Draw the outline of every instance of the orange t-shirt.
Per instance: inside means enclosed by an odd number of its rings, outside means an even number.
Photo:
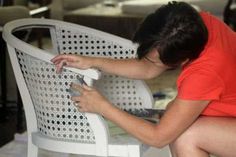
[[[204,49],[198,58],[187,65],[183,67],[182,71],[177,81],[178,94],[177,97],[181,99],[192,100],[210,100],[210,102],[201,115],[210,116],[219,116],[236,117],[236,33],[234,32],[220,20],[213,16],[205,12],[201,12],[200,14],[208,30],[208,41]]]

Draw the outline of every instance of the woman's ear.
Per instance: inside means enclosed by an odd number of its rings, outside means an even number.
[[[151,59],[155,59],[160,57],[159,56],[158,52],[155,48],[150,51],[149,52],[146,56]]]

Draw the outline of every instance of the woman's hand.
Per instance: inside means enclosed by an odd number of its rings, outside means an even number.
[[[81,93],[80,94],[79,96],[74,96],[71,98],[73,102],[74,100],[75,106],[80,110],[78,111],[84,112],[97,113],[103,115],[104,111],[107,111],[109,106],[112,106],[107,99],[103,96],[96,90],[95,89],[84,84],[81,86],[77,84],[72,83],[71,88],[75,89],[73,90],[77,90]]]
[[[56,72],[59,73],[60,73],[63,67],[64,66],[76,68],[81,69],[87,69],[92,67],[93,59],[92,57],[89,57],[77,55],[65,54],[60,54],[62,55],[58,55],[51,60],[56,66]]]

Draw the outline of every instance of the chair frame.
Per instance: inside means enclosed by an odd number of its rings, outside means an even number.
[[[11,61],[19,90],[21,95],[25,111],[28,135],[28,157],[36,157],[38,152],[38,148],[42,148],[48,150],[66,153],[79,154],[89,155],[104,156],[140,157],[141,151],[141,147],[142,145],[139,141],[132,138],[126,138],[130,143],[125,145],[116,143],[110,144],[111,137],[109,136],[109,132],[108,127],[106,123],[103,118],[99,115],[90,113],[85,113],[86,116],[94,132],[94,135],[96,140],[96,144],[82,144],[74,142],[71,142],[60,140],[51,139],[40,134],[37,130],[37,120],[34,111],[33,103],[31,99],[30,94],[28,91],[27,86],[20,68],[15,51],[15,49],[19,50],[29,55],[42,60],[48,63],[52,64],[50,60],[54,57],[57,52],[57,44],[53,42],[54,50],[53,50],[55,54],[51,54],[44,50],[34,47],[31,45],[24,42],[12,35],[13,32],[23,29],[30,28],[40,27],[41,28],[56,27],[55,24],[73,28],[74,29],[79,29],[81,28],[90,32],[96,33],[100,36],[106,36],[106,38],[112,41],[118,41],[122,44],[126,46],[130,46],[132,49],[136,49],[137,46],[130,41],[113,35],[92,29],[86,27],[60,21],[55,20],[41,19],[34,19],[29,18],[12,21],[6,24],[3,29],[3,37],[6,42]],[[101,73],[98,70],[94,69],[81,70],[73,68],[64,68],[71,71],[85,76],[85,81],[90,87],[93,83],[93,80],[97,80],[101,77]],[[142,85],[146,88],[148,92],[145,96],[148,104],[153,104],[153,99],[150,92],[145,84]],[[51,28],[50,30],[51,35],[52,33],[52,38],[55,33]],[[29,54],[28,50],[31,50]]]

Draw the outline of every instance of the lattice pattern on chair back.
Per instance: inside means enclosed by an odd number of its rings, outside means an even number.
[[[17,50],[17,55],[21,70],[26,81],[27,86],[32,100],[37,118],[37,123],[38,129],[43,135],[55,138],[60,139],[71,141],[76,141],[86,143],[95,143],[94,135],[85,115],[77,110],[72,103],[73,103],[70,99],[70,95],[68,91],[71,82],[77,81],[78,74],[72,72],[68,70],[64,69],[61,74],[56,74],[55,70],[55,66],[51,64],[38,59]]]
[[[136,54],[136,47],[132,44],[125,43],[122,44],[118,41],[116,41],[115,36],[109,36],[107,33],[107,36],[99,35],[98,31],[97,33],[91,32],[88,30],[81,28],[81,30],[77,29],[75,30],[66,28],[62,26],[63,27],[57,27],[56,30],[57,42],[59,50],[59,53],[74,54],[78,54],[87,56],[108,57],[118,59],[135,58]],[[150,97],[148,97],[142,93],[147,93],[147,91],[142,91],[144,84],[142,81],[129,79],[121,77],[108,74],[104,74],[102,78],[95,82],[95,86],[112,102],[119,107],[126,110],[130,110],[136,108],[145,108],[143,107],[151,108],[152,103],[151,102]]]
[[[57,41],[59,46],[59,52],[84,55],[87,56],[96,56],[109,57],[118,59],[129,58],[134,58],[135,56],[135,47],[132,45],[128,45],[131,47],[125,47],[117,42],[115,42],[110,39],[105,37],[101,37],[97,36],[91,32],[87,32],[84,30],[80,30],[79,32],[79,29],[73,30],[74,29],[69,30],[66,28],[61,27],[57,27],[56,33],[57,37]]]

